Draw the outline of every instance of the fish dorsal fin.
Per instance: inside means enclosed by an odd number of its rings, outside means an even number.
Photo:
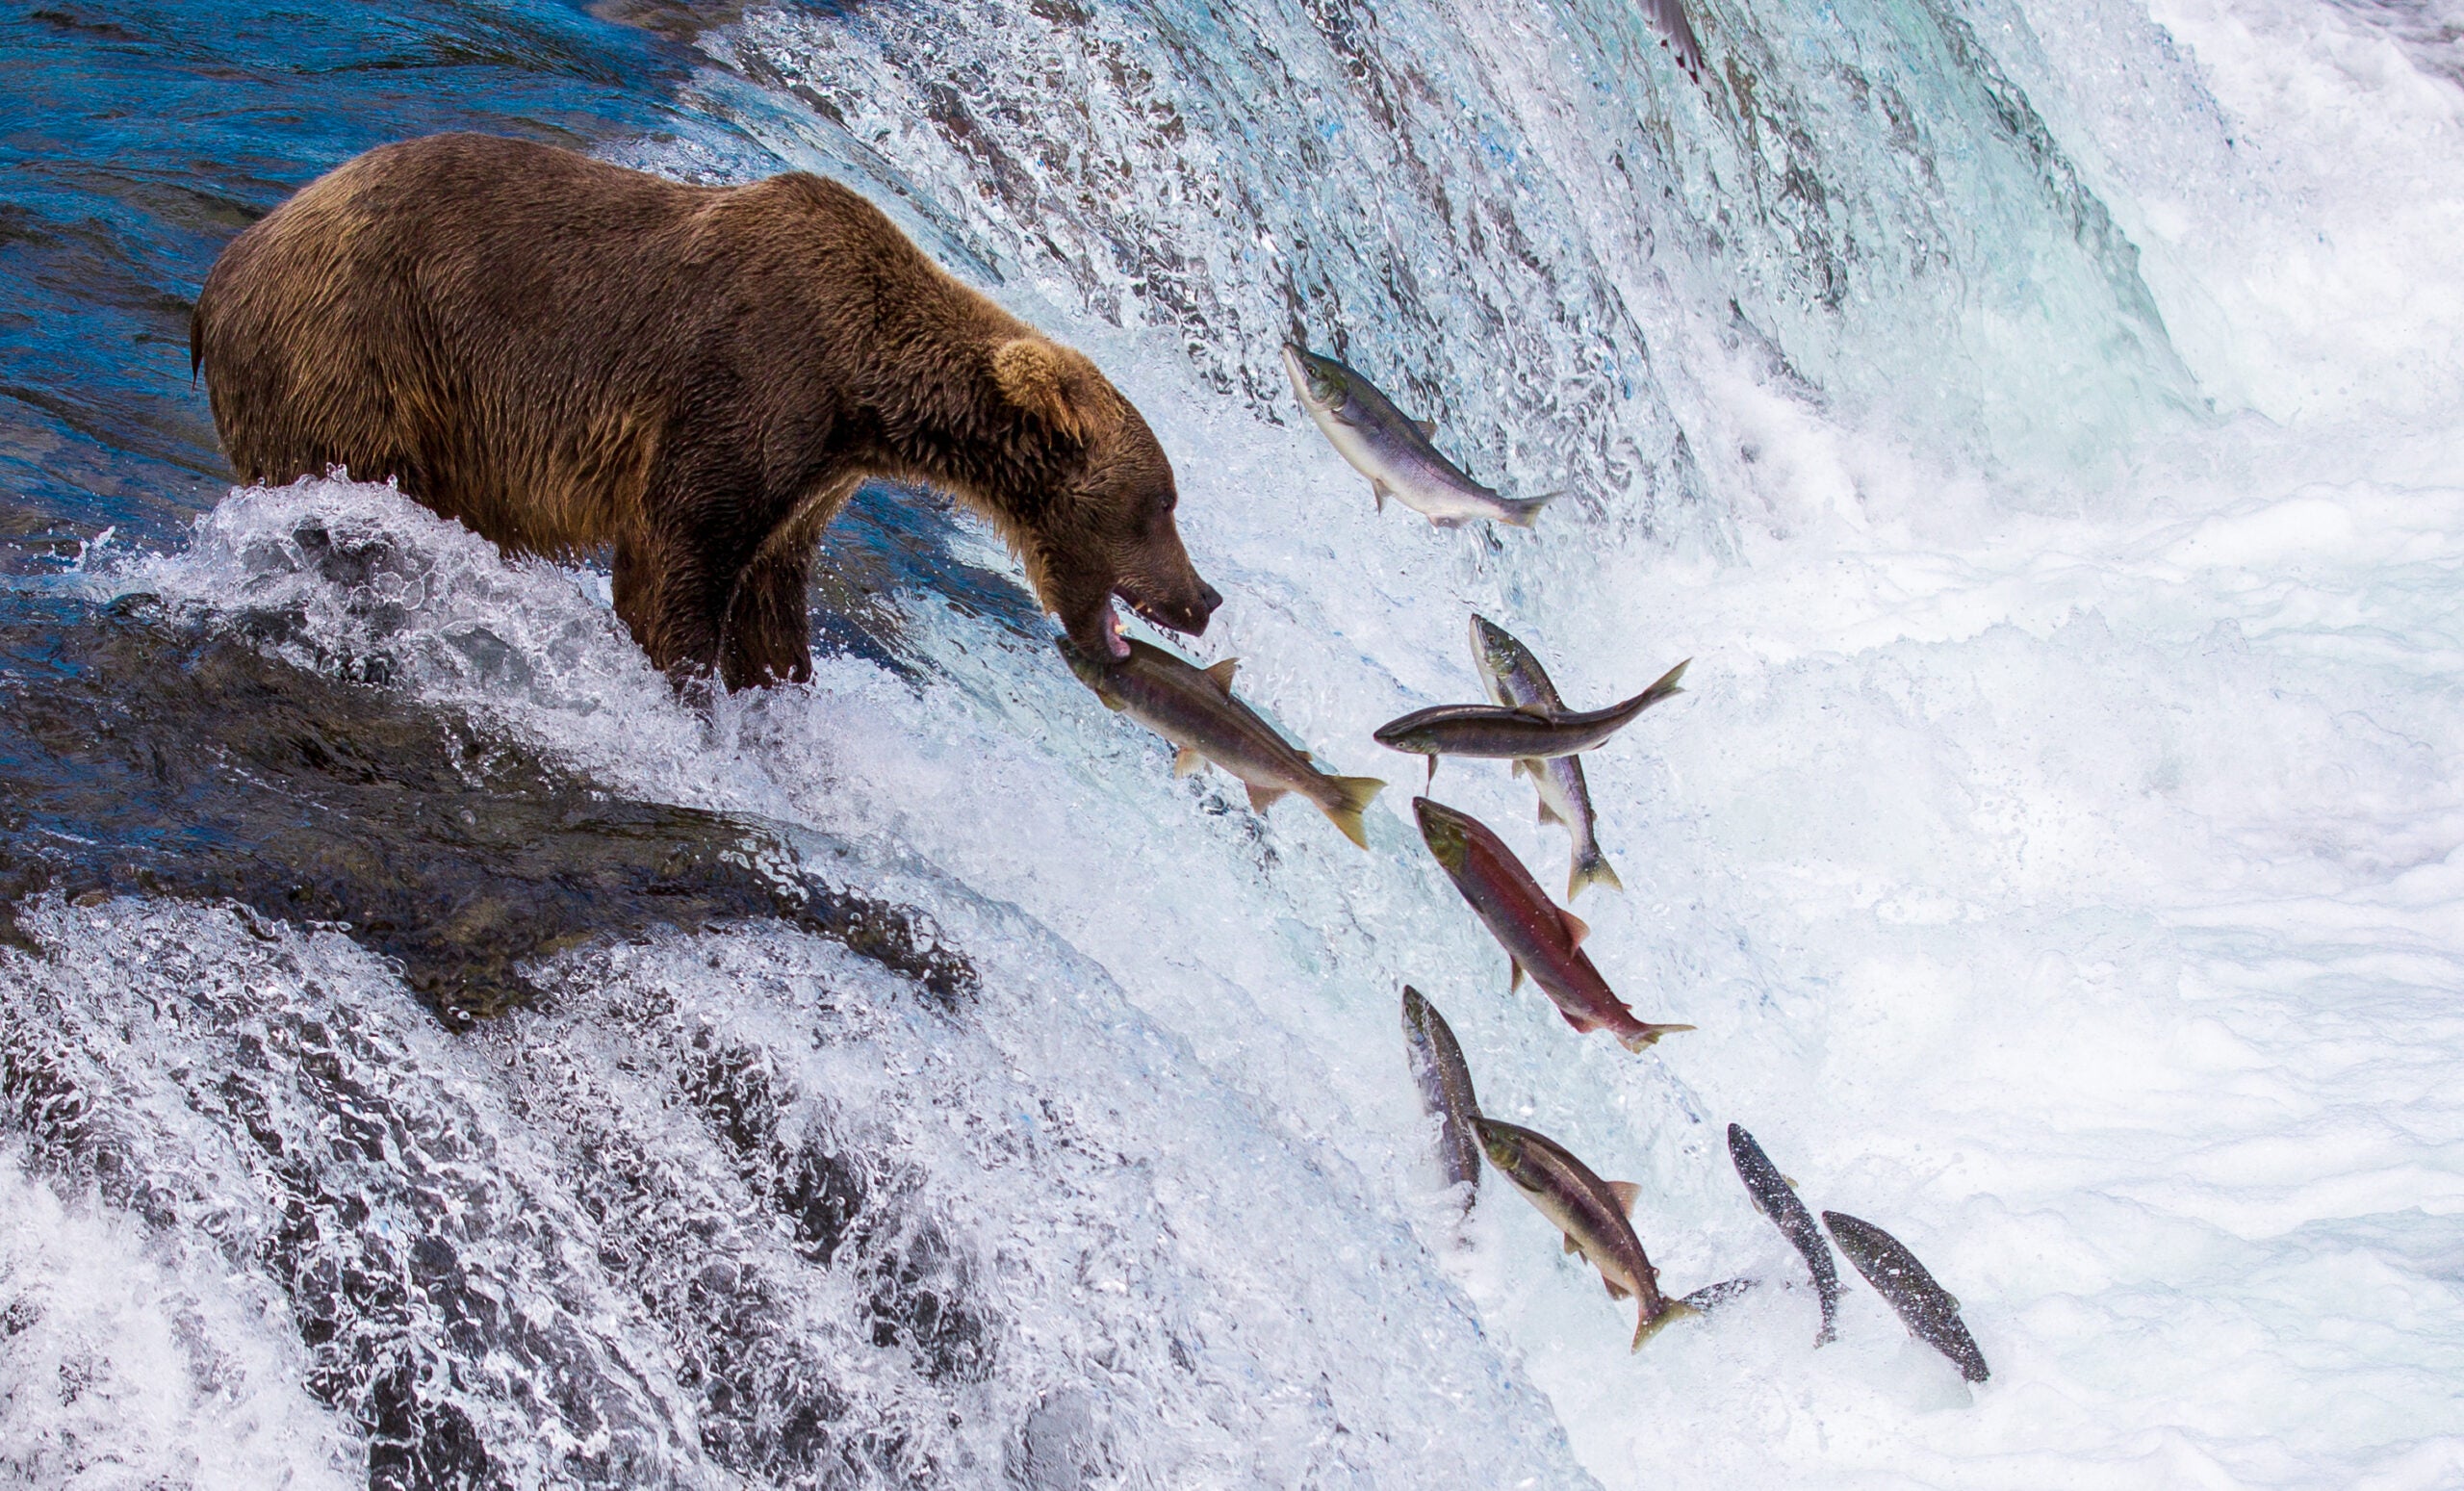
[[[1589,925],[1569,911],[1561,909],[1559,913],[1566,931],[1571,940],[1569,945],[1578,948],[1590,933]]]
[[[1414,420],[1413,423],[1424,438],[1433,438],[1438,431],[1439,426],[1436,421],[1430,420]]]
[[[1793,1177],[1782,1174],[1780,1178],[1793,1191],[1800,1189],[1799,1184]]]
[[[1525,971],[1519,961],[1510,959],[1510,964],[1512,971],[1509,988],[1509,992],[1518,990],[1525,977]]]
[[[1288,794],[1289,789],[1253,784],[1247,784],[1247,797],[1253,809],[1262,812]]]
[[[1563,1253],[1567,1255],[1574,1255],[1580,1251],[1578,1243],[1570,1232],[1563,1235]]]
[[[1616,1199],[1621,1209],[1630,1218],[1638,1197],[1640,1189],[1636,1183],[1626,1181],[1610,1181],[1605,1183],[1607,1189]]]
[[[1238,659],[1226,658],[1202,670],[1205,676],[1228,697],[1231,692]]]
[[[1177,749],[1174,759],[1174,774],[1176,778],[1194,775],[1203,770],[1206,764],[1204,757],[1194,749],[1187,746]]]

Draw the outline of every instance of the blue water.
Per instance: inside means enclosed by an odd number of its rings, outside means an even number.
[[[367,7],[73,6],[15,8],[0,23],[0,164],[8,183],[0,249],[0,386],[9,436],[1,460],[20,542],[57,542],[116,525],[131,538],[164,542],[219,495],[221,468],[203,394],[189,375],[186,322],[198,287],[222,243],[315,175],[380,141],[449,129],[479,129],[576,144],[673,124],[666,92],[684,72],[685,58],[654,38],[566,7],[440,6],[398,17]]]
[[[2448,1486],[2464,1475],[2464,1117],[2449,1076],[2464,1049],[2464,719],[2453,692],[2464,555],[2464,94],[2440,5],[1977,0],[1695,10],[1710,70],[1697,88],[1631,8],[967,0],[943,6],[13,9],[0,39],[0,1485]],[[1192,554],[1229,600],[1199,654],[1334,770],[1388,777],[1364,856],[1294,802],[1263,814],[1077,686],[997,540],[933,493],[868,487],[824,544],[810,688],[680,700],[615,623],[601,568],[514,563],[387,490],[337,480],[232,492],[186,353],[186,314],[218,246],[300,184],[372,143],[447,128],[516,133],[708,183],[812,168],[855,184],[961,277],[1098,358],[1174,457]],[[1586,763],[1620,893],[1587,893],[1588,950],[1641,1016],[1698,1025],[1641,1058],[1567,1031],[1470,919],[1411,832],[1412,762],[1369,742],[1384,718],[1476,692],[1463,629],[1476,608],[1531,643],[1575,702],[1616,699],[1689,656],[1688,690]],[[1674,1292],[1743,1275],[1758,1290],[1629,1354],[1630,1317],[1495,1177],[1468,1221],[1433,1176],[1398,1030],[1405,980],[1448,1013],[1489,1106],[1644,1187],[1636,1225]],[[1752,1127],[1809,1201],[1883,1222],[1957,1292],[1995,1376],[1971,1390],[1852,1281],[1836,1345],[1811,1350],[1811,1300],[1726,1166],[1725,1123]],[[1277,355],[1295,336],[1366,370],[1483,481],[1561,498],[1534,532],[1439,532],[1371,497],[1294,409]],[[1435,784],[1557,885],[1567,845],[1503,770],[1454,762]]]

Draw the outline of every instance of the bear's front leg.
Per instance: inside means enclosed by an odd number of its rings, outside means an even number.
[[[612,590],[615,610],[653,663],[680,687],[694,678],[710,672],[717,662],[723,615],[736,568],[731,565],[716,576],[701,547],[680,536],[653,532],[629,535],[615,544]]]
[[[805,682],[811,678],[808,592],[812,553],[809,544],[767,550],[747,566],[738,580],[722,627],[719,665],[724,684],[730,691],[778,682]]]
[[[646,654],[679,687],[718,668],[730,613],[752,567],[771,552],[765,542],[781,524],[781,505],[764,500],[757,467],[742,440],[730,438],[671,443],[646,483],[639,505],[626,518],[615,543],[613,586],[615,608]]]
[[[762,539],[738,577],[727,605],[720,637],[720,669],[728,689],[809,681],[811,676],[808,580],[820,536],[866,477],[863,470],[841,471],[812,484]]]

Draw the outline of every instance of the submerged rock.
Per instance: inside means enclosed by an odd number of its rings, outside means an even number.
[[[329,677],[270,656],[256,645],[282,618],[262,615],[239,630],[188,624],[142,596],[101,608],[65,601],[29,606],[0,622],[0,943],[28,945],[9,909],[34,891],[142,893],[235,902],[261,915],[303,925],[334,925],[402,965],[404,978],[452,1024],[499,1013],[529,996],[522,965],[573,947],[668,927],[687,930],[773,918],[830,938],[918,982],[946,1005],[973,992],[976,974],[915,913],[819,882],[766,825],[686,808],[628,800],[451,710],[439,710],[358,679],[383,675],[374,658]]]

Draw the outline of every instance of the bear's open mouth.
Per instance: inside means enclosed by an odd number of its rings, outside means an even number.
[[[1186,629],[1168,619],[1152,606],[1124,590],[1116,589],[1112,598],[1152,627],[1176,636],[1182,634]],[[1129,654],[1126,642],[1122,638],[1118,612],[1109,603],[1106,607],[1106,640],[1116,657],[1125,656]]]

